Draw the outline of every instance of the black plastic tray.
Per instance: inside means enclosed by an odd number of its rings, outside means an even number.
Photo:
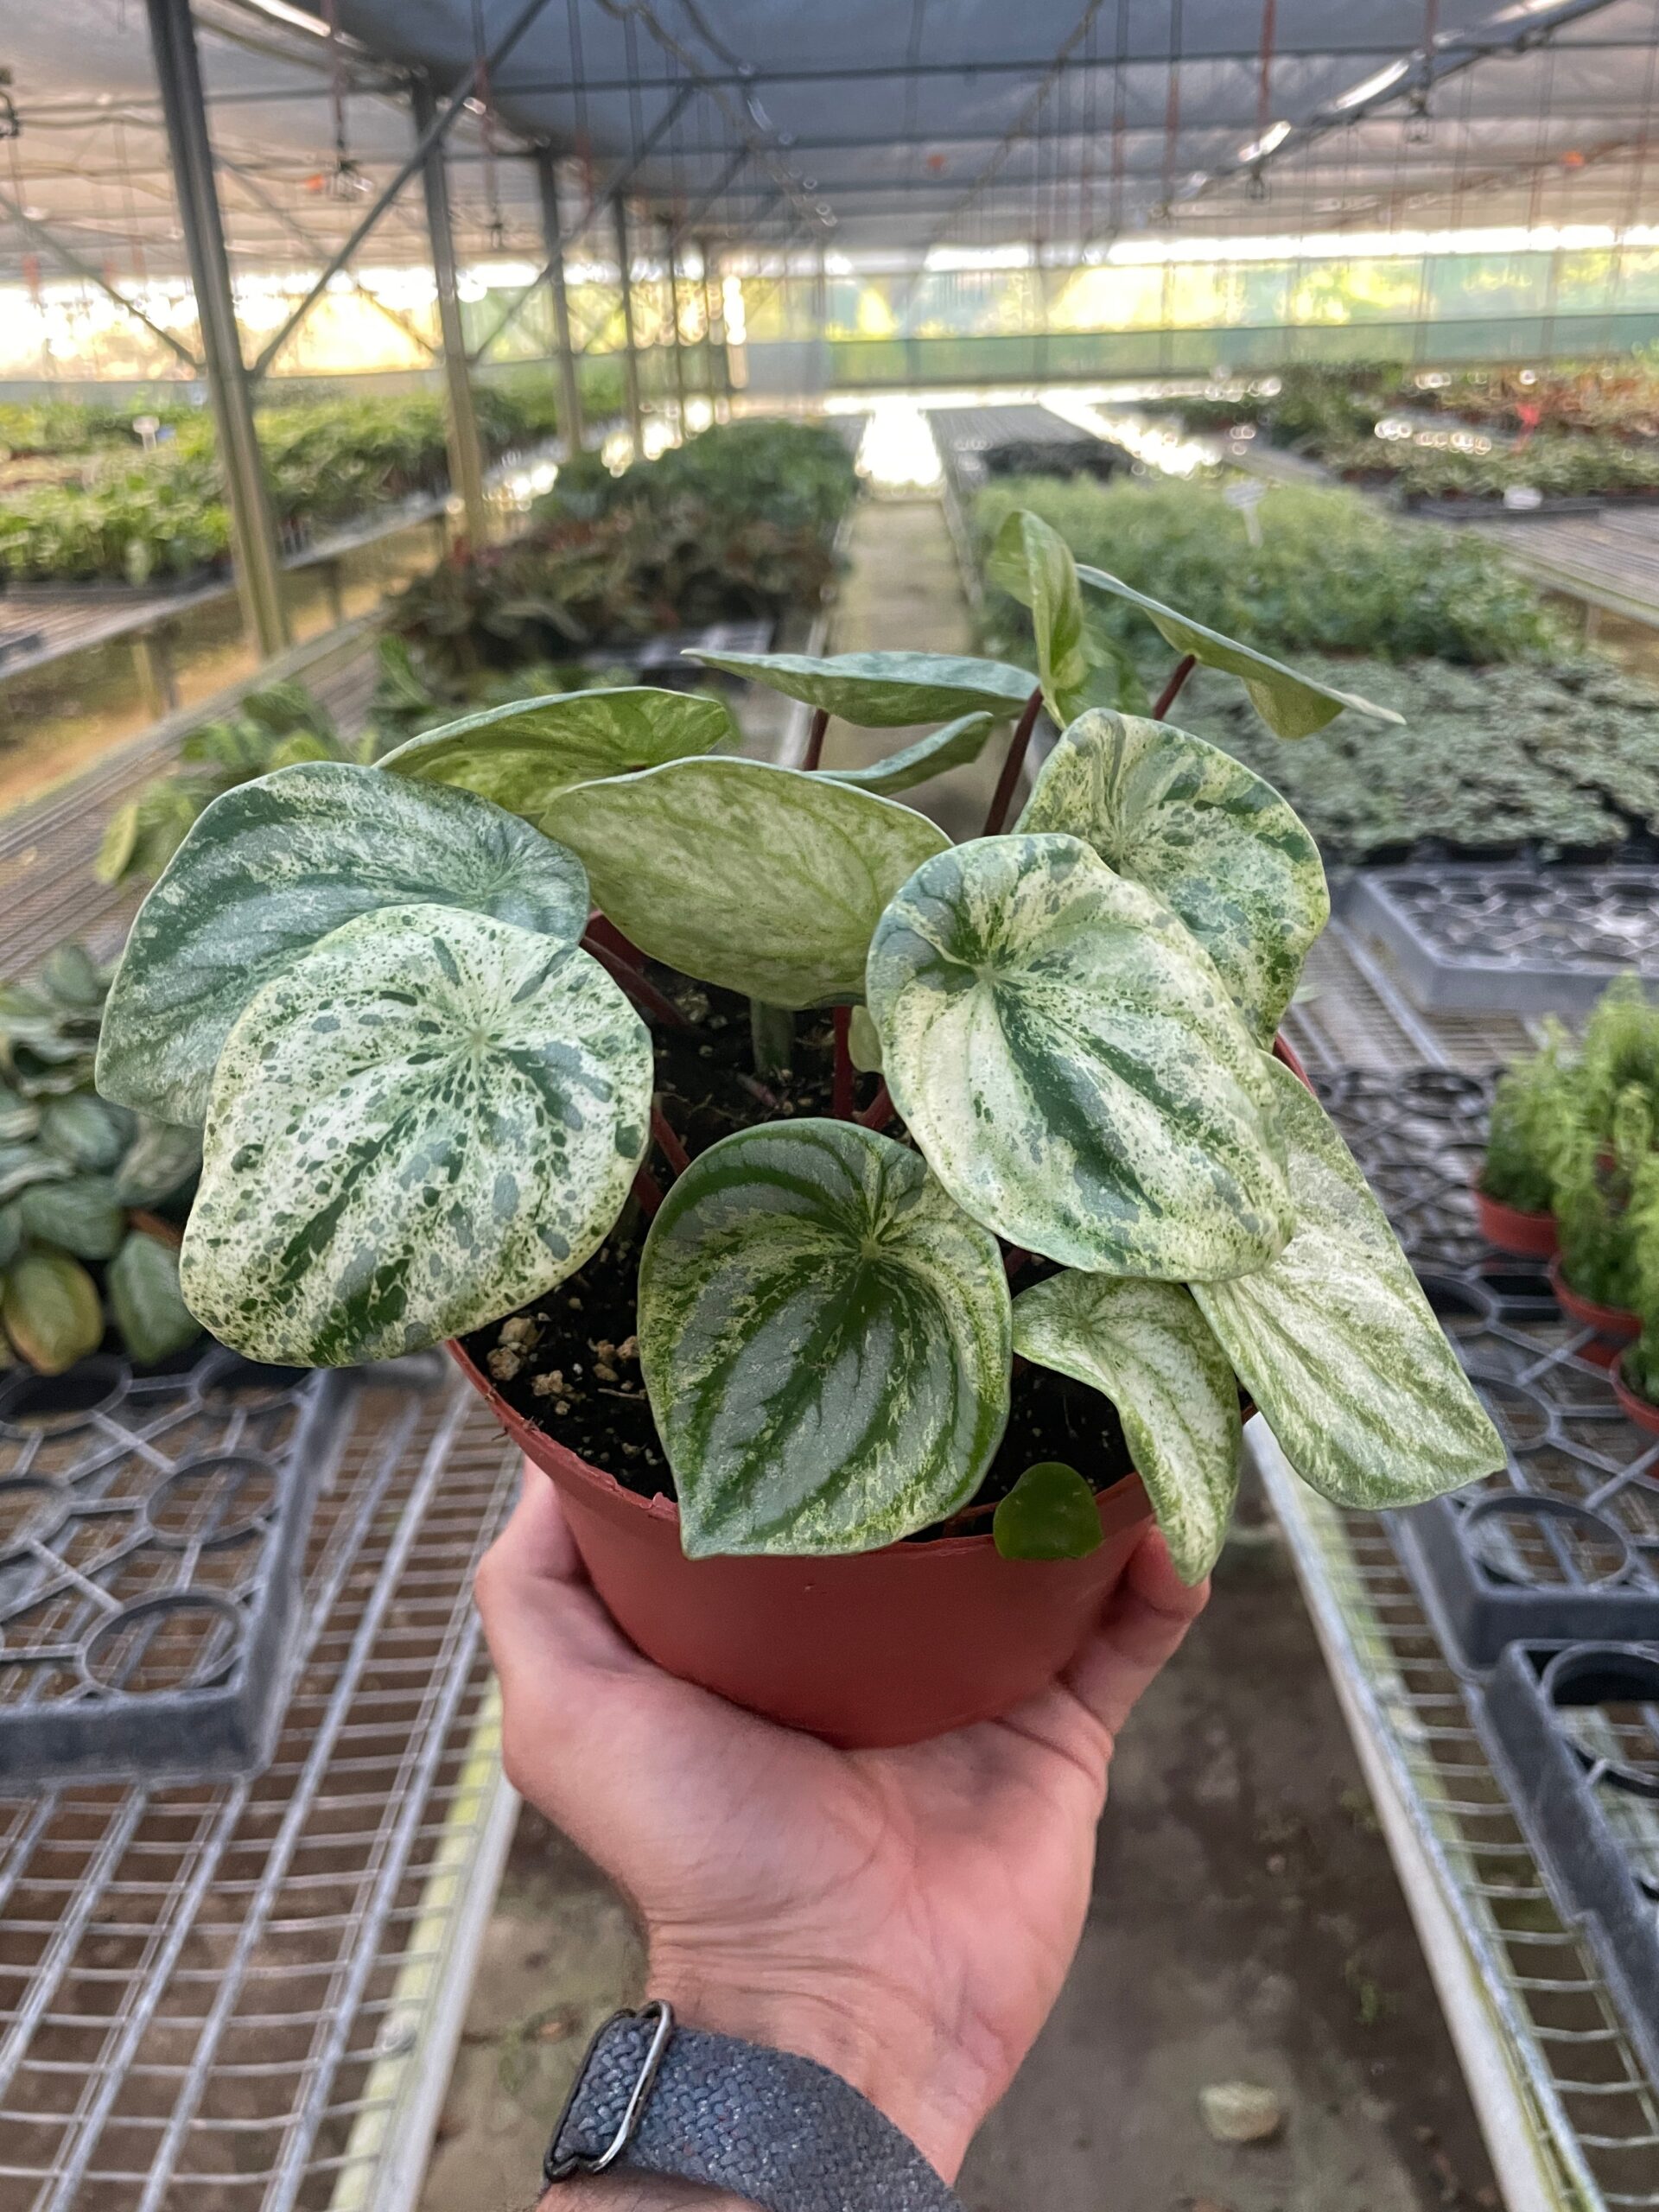
[[[15,1375],[0,1388],[0,1785],[70,1777],[130,1781],[256,1772],[267,1760],[280,1711],[283,1647],[298,1599],[305,1536],[317,1495],[334,1473],[350,1424],[350,1376],[257,1368],[215,1345],[181,1372],[135,1376],[122,1359],[97,1355],[57,1379]]]
[[[1508,1469],[1480,1489],[1387,1517],[1390,1532],[1448,1653],[1477,1670],[1491,1667],[1512,1642],[1659,1640],[1659,1441],[1634,1427],[1618,1402],[1590,1336],[1560,1313],[1540,1263],[1497,1254],[1478,1235],[1470,1185],[1484,1150],[1489,1084],[1446,1071],[1414,1071],[1400,1075],[1348,1071],[1327,1086],[1327,1103],[1377,1193],[1464,1364],[1509,1448]]]
[[[1649,2076],[1659,2082],[1659,1647],[1629,1643],[1511,1646],[1478,1700],[1484,1731],[1512,1802],[1549,1877],[1560,1908],[1584,1928]]]

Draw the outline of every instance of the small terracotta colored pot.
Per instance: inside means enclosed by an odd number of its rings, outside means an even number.
[[[1558,1249],[1558,1225],[1552,1211],[1535,1211],[1516,1208],[1485,1193],[1476,1183],[1472,1189],[1479,1230],[1488,1243],[1499,1251],[1516,1256],[1540,1259],[1553,1259]]]
[[[1626,1347],[1616,1357],[1611,1369],[1611,1378],[1615,1394],[1624,1411],[1636,1426],[1653,1434],[1659,1435],[1659,1407],[1634,1389],[1625,1379],[1624,1369]]]
[[[904,1745],[1001,1713],[1045,1688],[1074,1657],[1153,1517],[1140,1478],[1129,1477],[1098,1498],[1103,1541],[1087,1559],[1057,1561],[1005,1560],[988,1535],[943,1538],[846,1556],[687,1559],[681,1549],[677,1510],[668,1498],[641,1498],[525,1421],[499,1395],[457,1344],[451,1352],[514,1442],[556,1483],[576,1545],[600,1596],[630,1640],[664,1669],[766,1716],[850,1749]]]
[[[1634,1341],[1641,1331],[1640,1317],[1630,1310],[1599,1304],[1577,1294],[1565,1281],[1559,1256],[1552,1259],[1547,1272],[1550,1287],[1563,1312],[1580,1325],[1594,1332],[1598,1341],[1581,1348],[1579,1356],[1595,1365],[1611,1367],[1621,1349]]]

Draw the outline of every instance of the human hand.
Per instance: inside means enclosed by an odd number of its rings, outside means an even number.
[[[1181,1585],[1155,1532],[1142,1540],[1086,1647],[1064,1678],[1005,1717],[906,1749],[842,1753],[664,1674],[626,1640],[587,1581],[550,1481],[528,1465],[518,1507],[478,1573],[477,1596],[502,1689],[505,1766],[514,1785],[608,1873],[639,1910],[648,1943],[648,1989],[690,2024],[810,2056],[852,2082],[912,2139],[947,2180],[953,2178],[976,2127],[1007,2088],[1058,1995],[1082,1930],[1113,1742],[1142,1692],[1179,1644],[1206,1593]]]

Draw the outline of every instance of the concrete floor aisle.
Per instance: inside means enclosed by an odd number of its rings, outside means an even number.
[[[1209,1611],[1124,1735],[1103,1827],[1093,1906],[1077,1964],[1045,2036],[971,2155],[959,2187],[970,2212],[1480,2212],[1498,2202],[1452,2048],[1285,1551],[1249,1499]],[[491,1927],[420,2212],[513,2212],[530,2200],[547,2130],[587,2037],[610,2008],[638,1993],[641,1957],[623,1909],[607,1887],[543,1821],[524,1815]],[[860,512],[831,649],[970,650],[972,632],[941,511],[932,500],[868,502]],[[1211,2142],[1200,2122],[1198,2094],[1205,2084],[1241,2078],[1276,2094],[1285,2119],[1274,2141],[1241,2148]],[[959,838],[976,832],[1000,763],[995,754],[915,795]],[[832,763],[868,759],[903,740],[832,728],[825,757]]]

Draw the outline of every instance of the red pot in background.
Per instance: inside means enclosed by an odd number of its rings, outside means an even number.
[[[689,1560],[681,1550],[677,1509],[668,1498],[643,1499],[515,1413],[457,1344],[450,1350],[515,1443],[554,1481],[586,1570],[613,1617],[635,1645],[664,1669],[752,1710],[848,1749],[909,1744],[1004,1712],[1045,1688],[1074,1657],[1153,1517],[1140,1478],[1132,1477],[1099,1497],[1103,1543],[1083,1560],[1005,1560],[988,1535],[950,1537],[831,1558],[748,1557]]]
[[[1650,1433],[1659,1436],[1659,1407],[1634,1389],[1625,1379],[1623,1367],[1628,1345],[1617,1357],[1611,1368],[1611,1378],[1615,1394],[1624,1411],[1635,1425]]]
[[[1541,1259],[1554,1258],[1558,1246],[1557,1224],[1553,1212],[1517,1209],[1484,1192],[1477,1182],[1472,1190],[1478,1225],[1486,1242],[1499,1251],[1516,1256]]]
[[[1603,1305],[1581,1296],[1565,1281],[1559,1256],[1552,1258],[1547,1273],[1550,1287],[1563,1312],[1580,1325],[1594,1332],[1598,1341],[1581,1348],[1579,1356],[1595,1365],[1611,1367],[1622,1349],[1635,1340],[1641,1332],[1640,1317],[1629,1310]]]

